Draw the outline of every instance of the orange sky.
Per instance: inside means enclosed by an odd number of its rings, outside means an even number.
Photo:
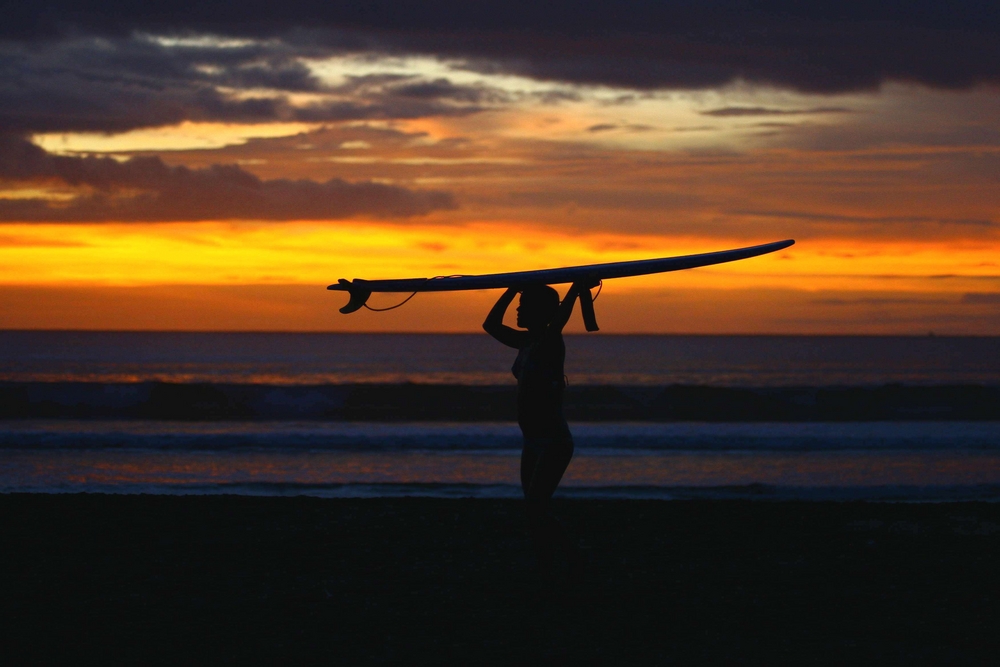
[[[171,198],[145,220],[96,221],[92,212],[70,221],[80,201],[95,211],[110,205],[139,206],[152,181],[124,180],[112,190],[39,172],[0,180],[0,203],[43,202],[47,217],[19,219],[11,212],[0,226],[0,328],[394,331],[475,331],[497,293],[422,295],[392,313],[337,313],[346,296],[323,289],[340,277],[382,278],[484,273],[687,254],[793,238],[797,245],[781,253],[723,266],[608,282],[598,302],[598,319],[606,332],[1000,334],[1000,186],[1000,96],[989,86],[951,92],[889,82],[876,91],[816,95],[738,84],[695,93],[659,90],[622,103],[626,90],[465,72],[454,81],[506,91],[490,108],[397,119],[258,123],[187,122],[116,133],[33,133],[30,140],[52,157],[113,156],[127,170],[131,156],[158,157],[168,167],[183,165],[195,170],[230,164],[266,183],[345,181],[393,186],[396,193],[440,193],[427,210],[380,213],[379,190],[343,215],[287,217],[270,209],[259,218],[234,201],[234,216],[218,202],[183,201],[187,190],[164,190]],[[440,61],[384,62],[382,68],[429,80],[442,74]],[[333,58],[309,65],[332,82],[361,71],[358,62]],[[375,296],[371,305],[392,304],[395,296]],[[186,219],[162,219],[173,210]]]

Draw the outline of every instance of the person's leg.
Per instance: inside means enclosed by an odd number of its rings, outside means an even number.
[[[527,499],[529,495],[529,491],[538,461],[540,450],[526,442],[522,450],[520,466],[520,477],[522,489],[525,498]]]
[[[530,452],[527,447],[522,455],[522,485],[525,494],[528,526],[540,568],[544,571],[551,571],[558,554],[569,560],[573,559],[573,549],[561,525],[550,512],[550,503],[552,496],[570,461],[573,453],[572,441],[565,443],[546,443],[546,446]]]
[[[573,454],[574,449],[572,441],[564,442],[553,441],[529,454],[527,448],[524,453],[528,455],[528,461],[522,453],[522,485],[527,500],[545,504],[552,496],[567,468]],[[527,462],[528,467],[527,476],[525,474],[525,466]]]

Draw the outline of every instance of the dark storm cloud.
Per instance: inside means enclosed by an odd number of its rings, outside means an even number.
[[[733,210],[725,212],[729,215],[759,218],[772,218],[843,224],[878,226],[890,224],[900,224],[904,225],[919,224],[933,224],[943,226],[956,226],[977,228],[987,228],[996,227],[997,223],[993,219],[979,218],[958,218],[923,216],[858,216],[816,212],[777,210]]]
[[[511,101],[511,96],[499,90],[481,85],[458,85],[445,78],[426,80],[412,75],[376,74],[361,76],[348,76],[343,84],[329,88],[325,92],[358,100],[360,105],[367,104],[382,109],[383,117],[402,118],[412,118],[433,115],[476,112],[491,106]]]
[[[735,117],[758,116],[790,115],[845,113],[851,113],[850,109],[839,107],[820,107],[809,109],[783,109],[759,107],[734,106],[736,107],[727,107],[699,112],[703,115],[717,117]]]
[[[454,208],[452,196],[444,192],[418,191],[372,182],[351,183],[338,179],[321,182],[302,180],[264,180],[234,165],[215,165],[202,169],[168,165],[156,157],[138,157],[122,162],[109,158],[53,155],[18,137],[0,135],[0,182],[36,184],[56,183],[82,189],[84,193],[69,202],[39,199],[0,199],[0,220],[25,222],[184,221],[239,219],[274,220],[319,220],[368,215],[394,217],[421,215],[435,210]]]
[[[352,75],[346,76],[343,84],[325,89],[327,93],[376,98],[394,97],[401,99],[411,99],[433,101],[449,101],[463,103],[496,103],[509,101],[510,97],[501,91],[482,85],[458,85],[445,78],[437,78],[432,80],[422,79],[414,75],[392,74],[372,74],[362,76]]]
[[[313,49],[353,49],[391,53],[416,52],[469,59],[477,70],[516,73],[546,79],[642,88],[705,88],[739,79],[808,91],[832,92],[873,88],[889,78],[943,87],[961,87],[1000,80],[1000,8],[994,0],[965,0],[959,4],[922,0],[819,0],[807,3],[789,0],[748,3],[741,0],[704,0],[700,2],[624,0],[614,3],[518,0],[483,0],[473,3],[456,0],[372,0],[362,3],[292,0],[279,3],[251,0],[238,3],[209,3],[180,0],[52,0],[41,4],[10,0],[3,6],[0,36],[15,40],[51,40],[70,34],[128,35],[137,30],[164,33],[210,33],[261,38],[276,37]]]
[[[0,130],[7,132],[92,131],[115,132],[141,127],[171,124],[186,120],[217,120],[237,122],[273,121],[292,115],[285,97],[279,94],[238,97],[220,92],[219,87],[237,88],[264,87],[293,92],[316,90],[317,84],[302,64],[291,58],[286,48],[259,45],[236,48],[168,48],[144,38],[114,39],[77,38],[69,40],[35,45],[0,44]]]
[[[495,201],[494,204],[518,207],[531,207],[550,208],[570,206],[588,209],[633,210],[671,210],[686,209],[703,203],[703,198],[697,195],[677,192],[653,192],[642,190],[615,190],[604,190],[520,191],[508,193],[506,201]]]
[[[617,131],[636,132],[644,132],[656,129],[652,126],[641,124],[622,124],[624,125],[602,123],[590,126],[585,129],[589,132],[596,133],[605,132],[619,130]]]
[[[325,89],[298,58],[317,54],[313,47],[291,46],[281,41],[222,43],[190,41],[171,45],[138,35],[124,38],[79,38],[36,44],[0,43],[0,131],[19,133],[74,131],[119,132],[135,128],[173,124],[186,120],[238,122],[302,121],[315,122],[367,119],[413,118],[476,112],[485,105],[503,102],[501,94],[483,86],[459,86],[443,78],[429,81],[397,76],[357,77],[338,87]],[[315,102],[293,104],[291,93],[316,93]]]
[[[480,103],[492,95],[496,96],[496,92],[486,88],[456,85],[443,78],[439,78],[432,81],[424,81],[406,84],[395,88],[394,92],[397,96],[419,99],[452,100],[463,102]]]

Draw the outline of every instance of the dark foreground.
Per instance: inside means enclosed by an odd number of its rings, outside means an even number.
[[[823,663],[993,663],[1000,648],[1000,504],[898,504],[690,501],[561,501],[556,510],[590,561],[581,578],[542,580],[534,571],[518,503],[509,501],[409,499],[331,500],[304,498],[1,495],[0,608],[5,657],[80,664],[84,658],[162,662],[323,660],[331,664],[429,663],[620,664],[787,659]]]

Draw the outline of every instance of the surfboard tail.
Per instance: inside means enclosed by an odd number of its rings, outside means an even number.
[[[342,313],[346,314],[354,312],[358,310],[364,306],[373,292],[363,284],[366,282],[358,278],[351,282],[341,278],[338,282],[343,291],[349,292],[349,302],[343,307],[338,310]]]

